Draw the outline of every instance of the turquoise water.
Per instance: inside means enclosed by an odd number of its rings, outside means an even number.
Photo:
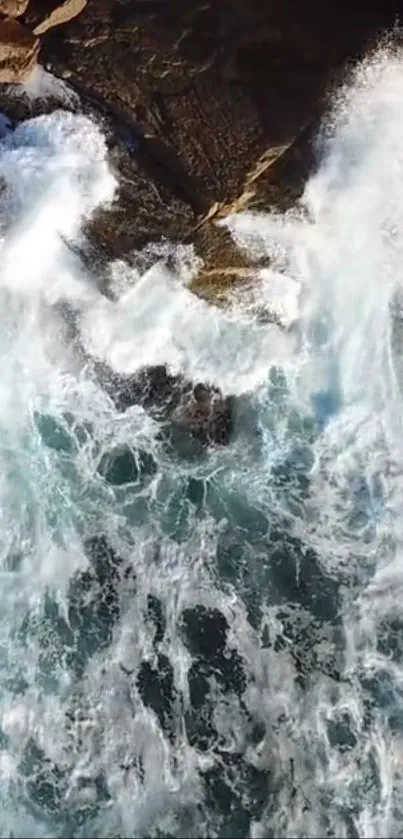
[[[150,269],[141,272],[121,261],[105,267],[105,277],[114,288],[114,300],[106,300],[67,242],[86,248],[81,223],[101,204],[112,203],[116,188],[101,129],[88,118],[62,111],[24,123],[0,141],[0,173],[6,185],[0,195],[1,240],[0,283],[0,570],[2,589],[0,634],[0,836],[133,837],[402,836],[402,628],[401,613],[402,429],[398,301],[402,275],[403,161],[403,61],[390,47],[363,63],[335,99],[319,144],[317,171],[309,179],[301,205],[287,216],[241,214],[225,221],[241,248],[270,256],[272,266],[255,286],[265,307],[274,309],[286,328],[259,322],[244,299],[224,313],[191,296],[186,285],[199,264],[191,248],[161,246]],[[161,363],[192,381],[210,383],[235,396],[234,435],[229,446],[198,449],[138,405],[119,412],[90,368],[76,352],[62,311],[74,309],[83,346],[121,375]],[[173,254],[169,271],[163,256]]]

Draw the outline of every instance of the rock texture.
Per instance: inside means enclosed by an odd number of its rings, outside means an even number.
[[[29,4],[29,0],[0,0],[0,14],[10,17],[16,18],[24,14]]]
[[[42,35],[48,30],[66,23],[80,14],[87,4],[87,0],[64,0],[64,2],[56,2],[51,0],[51,2],[33,5],[32,15],[41,18],[39,22],[34,26],[33,31],[35,35]]]
[[[318,0],[220,0],[87,0],[31,0],[24,17],[25,24],[42,36],[41,62],[80,92],[84,106],[101,114],[109,131],[111,158],[121,175],[120,196],[112,212],[99,213],[89,231],[98,252],[112,257],[124,256],[164,237],[174,242],[193,243],[205,266],[192,288],[212,300],[218,287],[222,301],[226,277],[229,285],[244,277],[248,265],[229,237],[214,221],[229,212],[245,208],[289,207],[299,195],[312,162],[311,138],[326,103],[329,88],[345,71],[346,63],[362,54],[402,14],[403,0],[342,0],[328,5]]]
[[[20,83],[25,81],[29,77],[37,62],[37,58],[39,49],[39,40],[24,26],[17,21],[11,18],[0,20],[0,83]]]
[[[56,74],[68,74],[72,83],[111,110],[111,124],[125,126],[112,148],[112,156],[121,173],[120,199],[113,213],[99,214],[93,232],[101,249],[117,257],[163,237],[182,242],[192,242],[204,260],[209,281],[194,284],[198,293],[212,293],[211,271],[227,270],[227,276],[240,276],[247,265],[226,234],[214,224],[215,218],[233,209],[248,207],[289,206],[297,197],[311,161],[310,135],[326,102],[327,91],[349,59],[358,56],[400,12],[400,1],[365,4],[360,0],[328,4],[314,0],[301,4],[290,0],[90,0],[82,14],[44,41],[43,56]]]

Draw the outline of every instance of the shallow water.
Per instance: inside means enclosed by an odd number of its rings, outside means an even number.
[[[3,591],[0,624],[0,836],[127,837],[402,836],[403,699],[402,526],[403,522],[401,296],[403,241],[403,56],[389,47],[366,60],[336,98],[318,140],[318,166],[308,183],[300,206],[286,216],[242,214],[225,221],[242,247],[271,256],[272,269],[262,275],[262,303],[281,312],[288,329],[258,322],[243,306],[224,313],[193,297],[186,288],[198,264],[191,248],[176,249],[174,272],[159,258],[143,274],[121,261],[105,268],[115,299],[105,299],[77,255],[85,245],[80,225],[101,204],[112,202],[116,187],[101,130],[87,118],[62,111],[24,123],[1,139],[0,150],[1,315],[0,438],[0,572]],[[65,308],[74,308],[84,347],[122,373],[161,363],[193,380],[209,382],[237,396],[236,433],[231,446],[190,453],[139,406],[119,413],[71,343]]]

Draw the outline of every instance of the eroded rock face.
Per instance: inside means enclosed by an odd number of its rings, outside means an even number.
[[[34,35],[24,26],[12,18],[8,18],[0,21],[0,83],[21,83],[28,79],[34,68],[36,66],[39,49],[39,39]]]
[[[220,390],[210,385],[200,384],[194,385],[178,375],[170,374],[164,365],[147,368],[132,376],[123,376],[114,373],[102,363],[96,362],[92,365],[101,384],[108,393],[118,410],[124,411],[133,405],[140,405],[158,420],[171,423],[175,429],[189,435],[203,446],[211,444],[220,445],[228,445],[233,435],[234,425],[235,399],[230,396],[224,396]]]
[[[24,14],[29,4],[30,0],[0,0],[0,14],[10,17],[16,18]]]

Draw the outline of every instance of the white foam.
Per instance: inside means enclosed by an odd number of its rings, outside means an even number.
[[[79,104],[79,97],[75,92],[68,84],[45,69],[39,64],[37,64],[29,77],[25,82],[14,85],[7,85],[7,94],[15,98],[20,98],[27,100],[32,104],[36,100],[46,101],[50,99],[55,100],[59,103],[60,107],[67,107]]]
[[[266,723],[266,735],[259,747],[248,743],[244,706],[215,687],[214,721],[229,755],[242,747],[250,764],[271,770],[274,780],[264,808],[249,829],[257,836],[351,835],[353,827],[361,837],[401,835],[401,736],[394,731],[401,713],[402,665],[378,648],[378,628],[401,612],[402,478],[402,409],[389,309],[402,282],[403,212],[403,61],[401,53],[381,51],[358,70],[350,85],[341,91],[326,129],[318,171],[308,183],[301,208],[285,216],[238,215],[227,222],[238,242],[272,261],[260,278],[263,296],[294,329],[288,332],[235,311],[222,312],[191,295],[187,285],[197,263],[192,249],[179,251],[177,273],[170,272],[158,254],[153,266],[141,272],[122,261],[110,267],[118,292],[116,301],[105,300],[64,241],[80,239],[80,225],[99,205],[112,201],[116,185],[108,166],[104,141],[97,127],[86,118],[60,112],[21,125],[0,144],[0,173],[8,184],[0,195],[1,246],[0,277],[2,374],[0,378],[0,570],[2,586],[0,715],[7,741],[0,749],[1,834],[48,835],[38,804],[32,819],[25,804],[30,794],[20,773],[26,745],[32,739],[68,778],[52,825],[57,832],[66,813],[96,796],[95,778],[104,778],[111,799],[82,827],[99,836],[155,833],[209,835],[219,827],[206,819],[201,769],[214,765],[216,754],[191,747],[185,732],[190,656],[177,625],[182,609],[200,603],[221,609],[229,621],[231,642],[241,653],[251,679],[243,698],[252,719]],[[66,298],[82,309],[83,336],[89,348],[120,371],[132,372],[147,364],[166,363],[195,380],[213,381],[231,393],[249,393],[261,433],[253,444],[245,436],[225,452],[211,452],[202,463],[175,462],[166,455],[153,424],[140,409],[119,416],[101,390],[72,359],[52,303]],[[44,616],[44,593],[48,588],[64,617],[68,616],[66,594],[71,576],[88,565],[82,542],[87,533],[106,533],[109,542],[136,571],[136,583],[122,591],[123,613],[108,647],[92,655],[75,682]],[[269,532],[286,526],[317,553],[318,566],[339,581],[343,638],[335,638],[326,621],[318,642],[308,615],[294,611],[310,654],[304,690],[296,678],[293,639],[287,636],[286,608],[278,609],[269,574],[269,534],[248,536],[247,515],[264,512]],[[154,713],[142,705],[135,679],[141,660],[155,663],[151,631],[143,610],[150,591],[166,608],[167,631],[161,650],[170,656],[176,689],[174,734],[163,731]],[[124,443],[148,450],[159,463],[146,485],[119,490],[107,486],[96,471],[103,454]],[[290,485],[282,492],[271,480],[271,466],[303,444],[311,454],[306,499]],[[261,645],[242,601],[244,580],[265,599],[263,614],[274,640],[284,621],[284,649]],[[189,478],[208,483],[209,513],[200,521],[186,495]],[[329,725],[348,715],[352,744],[346,752],[330,743]],[[237,562],[239,537],[244,554],[233,580],[216,584],[226,538],[229,561]],[[37,414],[49,416],[63,433],[60,451],[43,437],[36,423]],[[383,685],[387,674],[390,694],[370,706],[363,676]],[[280,397],[268,381],[272,366],[282,367],[286,375]],[[320,663],[329,659],[341,678],[326,674]],[[20,691],[7,685],[10,675],[27,683]],[[304,419],[313,421],[305,436],[301,427]]]
[[[1,267],[0,286],[36,294],[40,291],[52,304],[61,296],[74,297],[74,293],[82,283],[77,278],[77,262],[72,259],[64,240],[77,239],[82,221],[90,216],[95,207],[112,201],[117,184],[107,165],[105,139],[89,119],[61,111],[20,124],[4,141],[0,154],[0,172],[7,185],[0,196],[3,225],[3,239],[1,245]]]
[[[100,299],[83,320],[82,330],[89,349],[96,355],[107,360],[116,370],[129,373],[148,365],[167,363],[173,370],[184,372],[190,379],[217,383],[225,392],[241,393],[257,387],[265,381],[270,366],[276,363],[285,364],[292,357],[293,339],[275,325],[264,325],[239,312],[224,312],[196,297],[186,288],[183,277],[180,283],[162,263],[158,262],[138,279],[134,276],[134,285],[115,302]],[[130,267],[125,269],[130,279]]]
[[[403,284],[403,58],[400,50],[388,46],[362,64],[337,97],[319,143],[321,158],[317,172],[309,180],[299,210],[285,216],[238,215],[227,222],[237,241],[254,255],[265,255],[287,277],[301,283],[300,337],[306,360],[300,367],[297,385],[298,403],[307,409],[311,400],[331,398],[332,407],[324,418],[325,427],[315,443],[309,500],[295,519],[295,533],[317,550],[323,567],[349,584],[355,574],[363,580],[353,611],[346,607],[344,622],[346,637],[346,682],[339,694],[349,715],[357,719],[357,744],[346,760],[328,745],[326,731],[320,725],[320,706],[327,716],[338,704],[330,688],[319,681],[310,698],[314,709],[297,725],[312,726],[311,736],[326,757],[310,768],[317,790],[332,792],[329,819],[337,835],[350,835],[336,808],[351,800],[358,813],[354,818],[355,829],[360,837],[399,835],[400,776],[390,758],[390,745],[396,734],[389,728],[387,711],[375,706],[372,726],[364,732],[362,675],[383,681],[386,671],[394,687],[388,695],[394,713],[400,713],[401,662],[393,664],[377,650],[378,627],[401,612],[402,517],[403,509],[401,470],[391,465],[402,460],[403,419],[401,387],[397,373],[391,310]],[[325,829],[318,816],[303,820],[301,799],[292,814],[277,811],[278,835],[317,835]],[[379,776],[380,797],[365,795],[358,778],[364,779],[368,759],[373,759]],[[301,762],[299,766],[299,785],[315,810],[315,794]],[[263,822],[263,831],[273,830],[273,821]],[[359,773],[355,787],[354,772]]]

